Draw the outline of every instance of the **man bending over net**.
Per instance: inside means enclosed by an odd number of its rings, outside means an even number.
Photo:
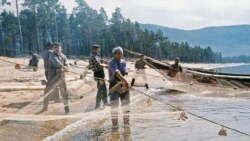
[[[109,94],[110,98],[111,109],[112,123],[114,128],[118,128],[118,113],[119,99],[121,100],[121,104],[123,108],[123,113],[124,125],[129,125],[129,108],[130,100],[129,85],[127,81],[124,77],[127,74],[126,69],[126,61],[122,59],[123,55],[123,49],[120,47],[116,47],[112,49],[113,54],[113,58],[110,61],[108,65],[110,88],[109,86],[110,92]],[[125,88],[125,91],[122,91],[112,90],[112,88],[120,84],[121,84],[121,86]]]

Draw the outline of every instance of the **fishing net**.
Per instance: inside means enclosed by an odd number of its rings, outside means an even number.
[[[130,103],[129,107],[118,107],[118,128],[113,128],[111,120],[112,119],[110,106],[105,106],[101,105],[101,108],[95,109],[97,86],[92,73],[88,68],[88,61],[72,59],[68,59],[69,68],[71,72],[66,72],[66,78],[67,90],[69,94],[69,104],[70,112],[66,116],[64,112],[63,98],[61,96],[59,101],[50,101],[48,111],[40,112],[43,107],[45,80],[43,65],[41,58],[37,70],[33,72],[33,68],[28,66],[29,58],[14,58],[0,57],[0,66],[1,70],[0,77],[0,106],[0,134],[1,140],[88,140],[175,140],[179,141],[186,140],[249,140],[249,136],[243,133],[250,134],[250,128],[242,125],[248,125],[250,117],[246,110],[249,108],[249,91],[246,89],[242,90],[238,89],[236,90],[231,87],[222,87],[222,85],[211,85],[203,84],[193,81],[192,77],[185,74],[181,74],[175,78],[170,78],[165,75],[163,70],[158,70],[147,67],[146,72],[142,74],[134,69],[134,62],[128,62],[128,76],[125,78],[130,82],[135,79],[134,85],[130,90]],[[227,134],[226,138],[217,134],[222,128],[220,124],[223,124]],[[124,124],[123,117],[125,116],[129,117],[129,124]],[[129,108],[128,114],[122,111],[127,108]],[[226,126],[237,130],[229,130]],[[57,87],[52,88],[57,90]]]

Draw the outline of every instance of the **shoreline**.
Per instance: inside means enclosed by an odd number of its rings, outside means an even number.
[[[196,68],[207,69],[215,69],[229,67],[235,67],[239,66],[250,65],[250,63],[182,63],[180,64],[184,67]]]

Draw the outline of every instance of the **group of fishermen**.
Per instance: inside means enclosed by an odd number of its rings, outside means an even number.
[[[113,58],[109,62],[105,60],[100,57],[101,46],[96,44],[92,46],[92,51],[89,60],[89,67],[93,72],[93,77],[97,84],[97,88],[96,103],[95,108],[99,109],[101,105],[101,102],[103,102],[103,106],[111,106],[112,123],[114,127],[118,127],[118,112],[119,102],[120,100],[123,112],[124,125],[129,125],[130,97],[129,84],[125,77],[128,74],[127,69],[127,65],[125,60],[123,60],[123,48],[118,46],[112,49]],[[65,114],[69,114],[69,108],[68,101],[69,95],[67,91],[67,87],[65,79],[65,72],[69,71],[67,63],[67,58],[62,52],[62,48],[60,43],[47,43],[47,49],[44,54],[44,59],[45,75],[47,80],[46,87],[44,91],[44,105],[42,111],[48,110],[48,104],[51,99],[56,102],[60,102],[59,97],[59,91],[63,98]],[[145,71],[147,63],[144,58],[144,55],[140,55],[140,57],[135,63],[136,72],[142,75],[144,80],[146,81]],[[179,64],[179,59],[177,58],[174,65],[170,66],[173,70],[175,69],[182,72],[181,66]],[[109,79],[109,94],[108,93],[105,80],[105,73],[104,69],[108,69]],[[123,92],[117,89],[113,89],[118,86],[123,87]],[[110,105],[108,102],[108,95],[109,95],[110,99]]]

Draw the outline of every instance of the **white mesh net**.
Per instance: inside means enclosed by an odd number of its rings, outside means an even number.
[[[244,135],[235,131],[226,129],[228,136],[222,137],[217,134],[221,126],[212,123],[187,113],[191,112],[211,120],[248,134],[250,133],[250,127],[247,126],[250,119],[249,108],[249,100],[250,94],[248,89],[235,89],[231,87],[222,87],[222,85],[210,85],[191,82],[189,76],[181,76],[170,81],[164,76],[154,69],[147,68],[144,74],[139,74],[135,71],[133,62],[128,62],[128,70],[129,74],[126,79],[131,82],[132,78],[136,78],[135,85],[130,91],[130,104],[128,113],[123,112],[124,107],[119,106],[118,111],[118,128],[113,128],[110,106],[101,106],[102,108],[95,110],[97,85],[92,76],[92,72],[86,68],[89,62],[78,60],[76,65],[74,60],[69,60],[71,71],[77,73],[66,73],[66,79],[69,95],[69,106],[70,110],[69,114],[65,115],[62,96],[59,102],[50,101],[48,110],[41,113],[38,112],[43,108],[44,90],[45,86],[40,83],[45,79],[44,72],[42,68],[43,62],[39,62],[39,69],[35,72],[26,66],[21,65],[21,69],[15,69],[15,63],[22,64],[28,64],[29,58],[14,58],[0,57],[0,66],[1,70],[0,77],[0,134],[1,140],[84,140],[175,140],[179,141],[186,140],[241,140],[249,140],[249,136]],[[188,119],[184,119],[178,120],[182,111],[168,105],[167,104],[173,105],[180,109],[184,110]],[[124,124],[123,117],[125,116],[129,117],[129,124]],[[145,83],[149,84],[149,89],[145,89]]]

